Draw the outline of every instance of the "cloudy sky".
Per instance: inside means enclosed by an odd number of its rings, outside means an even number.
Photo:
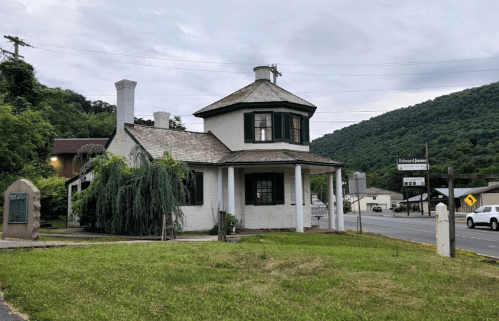
[[[39,81],[47,86],[74,90],[90,99],[117,103],[114,82],[123,79],[137,80],[135,117],[152,118],[152,113],[161,110],[182,116],[188,130],[202,131],[202,120],[189,115],[254,81],[253,66],[276,64],[283,75],[276,80],[278,85],[316,105],[318,109],[311,121],[311,139],[317,138],[341,128],[392,110],[432,99],[441,95],[498,81],[499,70],[499,1],[438,1],[377,1],[373,0],[351,1],[298,1],[286,0],[218,1],[38,0],[0,0],[0,27],[4,35],[18,36],[34,47],[20,47],[20,54],[36,68]],[[0,47],[13,52],[12,44],[2,37]]]

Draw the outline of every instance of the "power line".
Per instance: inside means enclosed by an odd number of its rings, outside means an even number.
[[[284,64],[280,63],[279,65],[284,66],[321,67],[367,67],[390,66],[408,65],[427,64],[454,63],[468,62],[490,60],[495,60],[499,59],[499,56],[491,56],[487,57],[453,59],[445,60],[423,61],[397,62],[366,63],[313,63],[309,64],[303,63]],[[178,59],[157,57],[146,56],[116,53],[94,50],[58,45],[35,41],[30,41],[33,43],[42,46],[61,48],[67,48],[73,50],[84,51],[112,55],[133,57],[160,60],[195,63],[217,64],[236,65],[258,65],[258,63],[252,62],[227,62],[219,61],[197,60]]]
[[[479,86],[483,86],[483,84],[465,84],[467,85],[462,84],[464,85],[454,85],[442,86],[420,87],[399,88],[385,89],[380,89],[358,90],[352,90],[338,91],[316,92],[304,92],[302,93],[314,94],[318,94],[337,93],[360,92],[369,92],[390,91],[398,91],[409,90],[428,89],[439,88],[458,87]]]
[[[234,73],[243,74],[254,73],[252,72],[240,72],[232,71],[210,70],[202,69],[186,68],[174,67],[162,66],[150,64],[146,64],[127,62],[120,61],[109,59],[95,57],[76,54],[74,54],[47,49],[38,47],[33,48],[62,54],[82,57],[99,60],[106,61],[116,62],[125,64],[134,65],[154,67],[158,68],[171,69],[179,70],[194,71],[210,72],[219,73]]]

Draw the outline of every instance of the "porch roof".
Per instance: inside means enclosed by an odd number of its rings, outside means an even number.
[[[277,164],[302,164],[323,166],[332,167],[343,167],[343,163],[338,162],[327,158],[302,151],[284,150],[270,150],[267,149],[263,150],[245,150],[232,152],[223,159],[220,163],[234,165],[259,165],[266,164],[270,165]]]

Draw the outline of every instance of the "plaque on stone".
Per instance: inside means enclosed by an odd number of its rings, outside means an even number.
[[[9,198],[9,223],[27,223],[28,202],[28,193],[10,193]]]

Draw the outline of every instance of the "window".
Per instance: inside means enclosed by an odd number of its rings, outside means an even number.
[[[273,197],[274,193],[273,188],[273,175],[255,175],[256,191],[256,195],[255,204],[263,205],[264,204],[273,204]]]
[[[191,171],[193,172],[189,175],[189,179],[186,182],[187,193],[186,198],[185,205],[203,205],[203,172],[197,172]]]
[[[255,142],[266,141],[272,141],[272,113],[254,113],[254,132]]]
[[[246,205],[265,205],[284,204],[284,173],[252,173],[250,174],[245,174],[245,197]]]
[[[376,200],[376,197],[373,197],[373,201]]]
[[[487,212],[491,212],[491,209],[493,208],[489,207],[485,207],[483,211],[484,213]]]
[[[253,112],[244,114],[244,143],[273,142],[284,142],[307,145],[309,144],[309,118],[305,116],[301,115],[282,112]]]
[[[302,120],[300,115],[291,115],[291,142],[296,143],[301,143],[301,124]]]

